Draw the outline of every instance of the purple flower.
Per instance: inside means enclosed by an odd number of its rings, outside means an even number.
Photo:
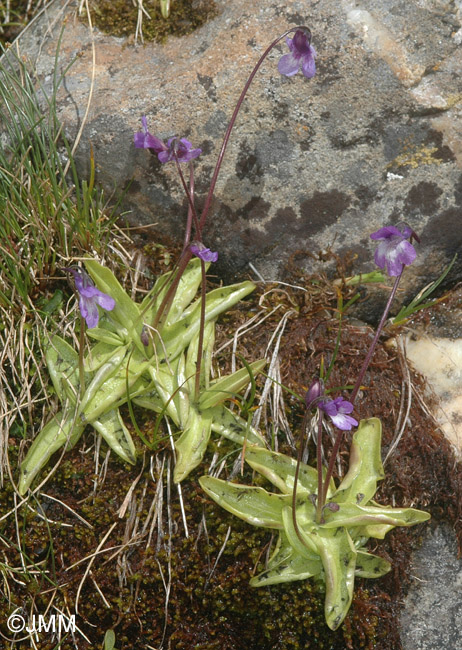
[[[284,75],[289,77],[295,75],[301,67],[303,75],[308,78],[312,78],[315,74],[316,70],[315,64],[316,52],[313,46],[310,45],[311,37],[310,33],[300,29],[295,32],[293,39],[286,37],[286,42],[291,52],[285,55],[279,60],[278,67],[279,72]]]
[[[97,304],[107,311],[112,311],[115,306],[115,300],[110,296],[99,291],[94,285],[91,279],[85,271],[79,268],[75,269],[71,268],[62,269],[73,274],[76,288],[79,294],[79,309],[86,322],[88,328],[93,328],[98,325],[99,315]]]
[[[352,426],[357,426],[358,422],[354,418],[347,415],[352,412],[354,407],[349,401],[345,400],[341,397],[339,397],[334,400],[327,400],[319,403],[319,408],[323,410],[331,419],[334,425],[341,430],[351,430]]]
[[[322,380],[318,379],[313,382],[308,390],[305,395],[305,402],[307,410],[308,410],[312,407],[316,406],[320,398],[323,394],[324,388]]]
[[[134,134],[134,143],[136,148],[146,148],[154,150],[154,152],[158,154],[165,151],[167,148],[163,141],[158,138],[154,136],[148,131],[147,124],[147,119],[145,115],[141,119],[142,123],[143,131]]]
[[[189,249],[193,254],[201,259],[205,262],[216,262],[218,259],[218,252],[214,252],[207,248],[205,246],[202,242],[195,241],[190,244]]]
[[[175,159],[175,153],[179,162],[188,162],[193,159],[198,157],[202,153],[202,149],[193,149],[192,144],[184,138],[180,139],[173,137],[168,140],[166,144],[161,140],[150,133],[147,127],[147,119],[144,115],[141,119],[143,130],[134,134],[134,143],[136,148],[146,148],[155,152],[158,156],[159,161],[163,164]]]
[[[414,247],[407,239],[413,237],[419,239],[409,226],[403,225],[401,231],[398,227],[392,226],[387,226],[380,229],[370,235],[371,239],[376,240],[380,242],[375,252],[375,262],[380,268],[385,269],[389,276],[397,276],[401,274],[404,265],[410,265],[416,259],[416,252]]]
[[[158,154],[158,158],[161,163],[165,163],[175,159],[175,153],[178,160],[178,162],[187,162],[198,157],[202,152],[202,150],[198,148],[194,149],[191,143],[187,139],[183,138],[179,139],[175,137],[168,139],[166,148]]]

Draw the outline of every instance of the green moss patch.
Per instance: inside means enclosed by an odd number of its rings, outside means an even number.
[[[168,19],[162,17],[158,0],[144,0],[143,6],[150,18],[143,14],[142,25],[142,33],[145,41],[151,41],[164,42],[168,36],[182,36],[190,33],[217,15],[218,11],[214,0],[171,0],[170,15]],[[138,15],[138,10],[130,0],[94,0],[91,4],[92,19],[97,27],[104,32],[118,37],[135,35],[137,27]]]

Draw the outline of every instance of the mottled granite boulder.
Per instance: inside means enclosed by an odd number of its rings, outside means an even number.
[[[94,87],[77,157],[82,173],[88,168],[90,141],[94,148],[100,182],[112,193],[126,192],[123,205],[132,224],[156,224],[155,230],[179,238],[186,213],[186,202],[173,164],[162,166],[152,154],[133,148],[133,132],[140,128],[140,116],[147,114],[151,131],[164,139],[177,133],[203,149],[203,155],[196,161],[198,198],[204,197],[229,117],[248,74],[268,44],[291,25],[308,24],[313,32],[313,44],[318,52],[318,73],[314,79],[281,77],[276,63],[285,46],[274,52],[258,74],[239,116],[219,180],[205,238],[207,245],[220,251],[219,272],[228,277],[247,268],[250,260],[265,278],[277,278],[295,250],[314,254],[300,256],[306,269],[320,268],[319,252],[330,248],[340,255],[352,250],[357,256],[356,270],[370,270],[372,246],[367,234],[383,225],[405,219],[423,237],[418,262],[406,273],[405,288],[414,291],[433,279],[462,243],[462,3],[442,0],[311,0],[255,0],[217,0],[220,15],[191,35],[165,43],[138,45],[94,31],[95,56]],[[20,52],[34,61],[39,79],[50,88],[56,45],[64,15],[67,19],[58,63],[62,70],[75,58],[60,96],[59,113],[69,134],[75,134],[85,116],[92,75],[92,37],[87,27],[75,17],[76,2],[58,0],[19,40]],[[453,279],[461,275],[462,256],[450,275]]]
[[[412,573],[413,579],[410,590],[405,599],[401,617],[400,633],[403,650],[430,650],[457,649],[462,647],[462,606],[460,596],[460,587],[462,580],[462,562],[457,555],[457,541],[453,530],[445,526],[434,528],[426,528],[421,548],[412,556]]]

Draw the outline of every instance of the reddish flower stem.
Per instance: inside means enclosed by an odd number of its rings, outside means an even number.
[[[370,362],[379,338],[381,334],[387,317],[392,303],[396,294],[404,269],[404,264],[401,271],[401,272],[396,278],[394,284],[375,334],[373,341],[365,358],[350,397],[350,402],[354,403],[360,388],[363,379]]]
[[[396,278],[392,290],[388,299],[382,316],[373,340],[363,363],[349,400],[353,404],[361,387],[362,381],[372,358],[376,345],[382,332],[392,303],[396,294],[401,277],[404,270],[404,264],[401,272]],[[323,486],[321,502],[323,507],[325,503],[328,486],[333,474],[334,467],[343,435],[343,431],[339,430],[336,435],[333,448],[330,457],[328,467]]]
[[[262,55],[251,73],[244,87],[238,100],[224,137],[222,145],[215,168],[200,219],[200,227],[203,228],[210,208],[217,180],[228,143],[230,136],[240,109],[250,86],[258,70],[272,49],[284,38],[289,34],[300,29],[304,29],[311,33],[309,29],[305,27],[294,27],[285,32],[271,43]]]
[[[196,366],[195,389],[195,399],[199,399],[200,385],[200,379],[204,337],[206,304],[206,272],[205,263],[200,257],[201,269],[201,299],[200,322],[198,348]]]
[[[318,409],[318,421],[317,444],[317,458],[318,480],[318,489],[316,507],[316,521],[320,524],[322,517],[322,511],[325,501],[322,474],[322,433],[323,413],[322,409]]]

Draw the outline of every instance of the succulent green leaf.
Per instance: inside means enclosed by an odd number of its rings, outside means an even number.
[[[100,341],[90,349],[84,361],[84,367],[87,372],[94,372],[96,371],[111,358],[114,353],[114,344]]]
[[[172,360],[185,349],[192,339],[198,333],[200,325],[200,305],[201,301],[199,298],[192,306],[185,311],[183,317],[168,327],[166,325],[162,330],[162,339],[168,354],[168,358]],[[252,282],[243,282],[243,283],[232,285],[214,290],[207,294],[206,300],[205,321],[206,322],[216,319],[218,315],[226,311],[244,297],[256,288]],[[161,355],[163,348],[159,346],[159,354]]]
[[[348,502],[353,503],[367,503],[375,494],[378,481],[384,479],[384,472],[381,457],[381,438],[382,426],[380,420],[376,418],[371,418],[366,420],[361,420],[358,428],[353,437],[350,454],[349,469],[347,473],[332,498],[336,503]]]
[[[139,307],[140,312],[143,322],[152,324],[153,322],[157,311],[167,291],[172,274],[170,271],[158,277],[150,291],[146,295]]]
[[[204,389],[208,389],[210,382],[210,375],[214,342],[215,338],[215,320],[205,323],[203,342],[203,350],[201,364],[201,371],[200,386]],[[199,334],[191,340],[187,350],[186,359],[185,375],[187,379],[187,384],[190,395],[194,395],[196,376],[196,370],[199,341]]]
[[[149,368],[149,372],[156,391],[165,409],[165,413],[172,419],[176,426],[180,427],[180,415],[178,411],[174,393],[176,389],[175,377],[180,361],[179,357],[166,366],[165,363],[161,369],[159,366]]]
[[[136,462],[136,450],[131,436],[122,419],[118,410],[112,410],[101,415],[98,420],[92,421],[92,425],[103,438],[111,449],[126,462],[134,465]]]
[[[411,526],[428,520],[431,516],[427,513],[416,509],[408,508],[397,508],[382,506],[361,506],[348,502],[339,504],[339,509],[335,513],[326,508],[324,515],[325,521],[322,527],[327,529],[336,528],[342,526],[346,526],[350,528],[354,526],[377,526],[381,527],[385,525],[390,527],[403,526]]]
[[[292,494],[294,486],[294,480],[297,462],[294,458],[262,448],[248,446],[246,450],[245,458],[250,466],[268,479],[271,483],[285,494]],[[317,473],[316,469],[301,463],[299,471],[297,490],[297,494],[316,494],[318,485],[317,482]]]
[[[297,515],[298,536],[293,520],[293,508],[290,506],[286,506],[283,510],[282,515],[284,530],[287,539],[291,546],[297,554],[310,560],[315,558],[317,553],[318,549],[310,534],[310,529],[314,529],[314,522],[311,523],[308,532],[298,519],[298,509],[296,509]],[[313,505],[312,510],[314,517],[314,507]]]
[[[114,631],[111,629],[106,631],[104,639],[104,646],[103,650],[117,650],[115,647],[115,635]]]
[[[170,325],[176,322],[182,315],[184,311],[194,298],[199,288],[201,281],[201,266],[199,258],[194,258],[188,264],[178,284],[174,299],[166,318],[166,325]],[[144,322],[152,323],[156,313],[160,306],[169,288],[173,273],[169,272],[160,276],[156,281],[153,287],[145,297],[140,307]],[[206,269],[208,268],[210,264],[206,264]]]
[[[112,332],[100,327],[93,328],[87,329],[87,333],[89,337],[95,340],[100,341],[107,344],[111,346],[118,346],[122,345],[126,342],[126,338],[121,336],[116,333]]]
[[[209,389],[201,392],[199,400],[199,407],[201,411],[211,408],[224,401],[231,398],[237,393],[241,391],[250,381],[249,374],[246,368],[243,368],[230,375],[221,378],[211,384]],[[258,374],[266,365],[266,360],[260,360],[249,364],[253,373]]]
[[[160,398],[158,393],[154,387],[150,386],[145,388],[142,392],[142,394],[136,397],[132,397],[133,403],[140,407],[152,410],[158,413],[162,412],[164,405],[163,401]]]
[[[394,525],[388,525],[384,524],[382,525],[369,525],[359,528],[352,528],[350,531],[353,536],[360,535],[358,536],[373,537],[379,539],[384,539],[387,533],[395,527]]]
[[[189,388],[187,379],[186,362],[185,355],[181,354],[178,358],[178,362],[177,369],[173,376],[174,396],[173,398],[176,409],[179,416],[179,422],[178,426],[182,429],[187,425],[190,415],[191,410]]]
[[[284,533],[280,532],[275,551],[268,563],[268,568],[261,573],[250,580],[250,585],[254,587],[267,586],[280,583],[306,579],[312,577],[319,576],[322,572],[322,564],[317,556],[313,556],[313,559],[308,559],[296,553],[288,541]]]
[[[207,494],[221,506],[233,514],[254,525],[278,529],[282,529],[282,510],[290,497],[269,493],[262,488],[231,483],[209,476],[203,476],[199,480],[201,486]]]
[[[127,400],[127,379],[128,381],[128,387],[132,388],[142,375],[144,371],[133,372],[129,369],[127,377],[127,372],[126,365],[122,364],[116,372],[105,380],[91,399],[81,411],[80,416],[86,422],[91,422],[99,417],[107,411],[111,410]]]
[[[68,399],[73,404],[75,404],[79,391],[80,384],[79,373],[79,364],[78,355],[72,347],[59,336],[55,335],[48,344],[46,348],[45,356],[49,372],[53,385],[60,400],[64,402]],[[84,379],[88,380],[88,375],[86,374]]]
[[[122,346],[117,348],[113,348],[113,353],[105,363],[101,365],[94,375],[83,396],[79,406],[79,411],[83,412],[89,402],[93,400],[102,386],[110,377],[115,375],[116,371],[119,369],[125,358],[127,353],[127,346]]]
[[[211,433],[211,418],[191,408],[187,425],[180,437],[175,443],[175,447],[177,454],[177,458],[174,473],[174,481],[177,483],[181,482],[193,469],[199,465],[203,458]]]
[[[18,488],[20,495],[24,495],[34,479],[44,466],[47,464],[53,453],[65,445],[70,449],[75,445],[83,432],[85,425],[75,418],[75,409],[71,408],[58,413],[47,423],[34,440],[24,460],[21,464]]]
[[[166,320],[166,325],[169,326],[173,324],[181,317],[196,295],[201,283],[202,276],[200,259],[194,257],[188,264],[180,280],[176,291],[174,300],[168,313]],[[211,264],[210,263],[205,264],[206,272]]]
[[[391,567],[383,558],[372,556],[362,548],[370,537],[383,537],[393,526],[409,526],[426,521],[429,517],[428,513],[408,508],[396,508],[381,506],[372,500],[379,479],[383,478],[383,469],[380,457],[381,426],[379,421],[373,418],[361,422],[358,430],[353,437],[350,469],[337,491],[331,483],[330,496],[319,522],[312,497],[317,491],[317,471],[302,464],[297,486],[296,519],[294,524],[292,503],[296,464],[295,460],[266,449],[249,445],[246,451],[246,460],[252,468],[270,480],[284,494],[280,495],[271,494],[260,488],[228,483],[209,477],[201,477],[200,482],[202,487],[214,500],[227,510],[254,525],[281,529],[280,521],[283,527],[276,548],[265,571],[251,580],[251,586],[259,586],[300,579],[318,574],[326,585],[325,615],[327,623],[332,630],[336,630],[344,619],[351,604],[355,575],[372,578],[384,575]]]
[[[389,572],[391,568],[390,563],[384,558],[368,553],[363,550],[357,550],[356,569],[355,571],[357,576],[365,578],[377,578],[382,576]]]
[[[232,412],[224,405],[218,405],[202,412],[210,415],[212,419],[212,431],[225,437],[242,446],[246,440],[249,445],[260,446],[264,447],[266,443],[263,437],[251,426],[243,418]]]
[[[343,528],[337,528],[333,530],[318,529],[317,534],[312,536],[318,550],[323,566],[326,586],[325,613],[326,621],[331,630],[336,630],[344,620],[351,604],[353,592],[357,552],[347,530]]]
[[[135,383],[130,383],[129,390],[129,396],[132,401],[138,397],[147,394],[149,394],[152,387],[147,379],[143,376],[139,376],[134,382]],[[122,392],[119,398],[115,400],[112,404],[112,409],[117,409],[128,402],[127,390]]]

